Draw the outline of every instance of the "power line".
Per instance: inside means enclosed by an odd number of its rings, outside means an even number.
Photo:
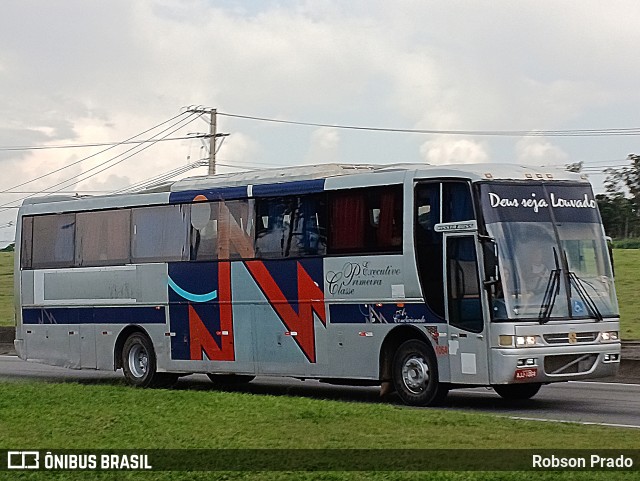
[[[640,128],[581,129],[561,130],[448,130],[392,128],[333,124],[296,121],[227,113],[217,111],[217,115],[248,120],[303,126],[323,127],[339,129],[381,132],[444,135],[477,136],[535,137],[544,137],[577,136],[581,137],[588,136],[611,136],[630,135],[635,136],[640,135]]]
[[[152,139],[148,139],[144,140],[134,141],[107,142],[103,142],[79,144],[48,145],[42,146],[28,146],[6,147],[0,147],[0,152],[7,151],[19,151],[42,150],[65,149],[93,147],[110,146],[116,146],[130,144],[138,144],[152,142]],[[208,138],[210,134],[198,134],[194,135],[191,135],[161,139],[160,141],[188,140],[196,138]]]
[[[135,152],[99,170],[88,176],[82,178],[78,178],[85,174],[105,165],[121,156],[123,154],[120,154],[78,175],[57,184],[46,189],[46,191],[59,185],[69,182],[81,182],[117,165],[137,154],[153,146],[156,142],[146,145]],[[201,113],[194,118],[191,116],[177,122],[172,125],[158,134],[157,135],[166,131],[177,125],[177,127],[166,135],[170,135],[183,128],[201,116]],[[62,187],[61,189],[42,193],[56,193],[64,189],[66,187]],[[137,146],[123,153],[126,153],[139,147]],[[161,139],[157,139],[159,142]]]
[[[171,118],[160,123],[146,130],[126,139],[120,143],[114,145],[78,160],[72,163],[49,172],[1,191],[0,194],[8,192],[53,174],[78,164],[110,150],[122,144],[122,143],[130,141],[176,119],[186,114],[186,112],[182,112],[176,115]]]
[[[201,159],[199,160],[179,167],[150,178],[143,180],[121,189],[111,192],[111,194],[130,193],[146,189],[159,184],[176,176],[196,168],[207,166],[208,162],[208,159]]]
[[[57,190],[49,190],[71,182],[81,182],[108,169],[153,146],[157,142],[153,142],[145,146],[116,162],[113,161],[124,154],[139,148],[139,144],[126,151],[101,163],[82,173],[57,183],[38,192],[0,205],[0,213],[9,208],[18,207],[8,205],[19,202],[38,194],[53,194],[68,188],[68,186],[64,186]],[[184,119],[179,120],[155,135],[159,135],[169,130],[171,130],[164,138],[172,134],[199,118],[201,114],[196,114],[192,113]],[[81,178],[80,177],[87,173],[99,168],[111,162],[112,163],[88,176]],[[174,119],[182,115],[181,114],[174,117]],[[176,129],[171,129],[177,125]],[[155,139],[158,141],[161,139]]]

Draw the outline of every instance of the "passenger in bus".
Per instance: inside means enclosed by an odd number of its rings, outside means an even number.
[[[551,271],[546,262],[542,249],[537,245],[530,246],[528,268],[527,275],[528,279],[527,286],[532,293],[538,295],[544,293],[545,290],[548,283],[549,277]]]

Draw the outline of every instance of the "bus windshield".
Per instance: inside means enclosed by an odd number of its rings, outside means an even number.
[[[479,187],[482,211],[487,234],[494,239],[498,249],[499,281],[493,293],[493,316],[494,320],[513,319],[525,319],[546,322],[552,319],[571,318],[594,318],[600,320],[606,316],[618,316],[618,310],[611,266],[603,230],[595,199],[588,184],[529,182],[482,183]]]

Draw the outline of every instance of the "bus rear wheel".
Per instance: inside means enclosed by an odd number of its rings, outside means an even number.
[[[122,352],[122,364],[125,378],[128,383],[137,387],[171,387],[177,380],[179,375],[171,373],[158,373],[156,356],[152,343],[148,337],[141,333],[137,332],[130,335],[125,341]]]
[[[228,386],[232,386],[246,384],[254,380],[256,376],[250,375],[226,374],[218,374],[208,373],[207,375],[212,382],[219,385]]]
[[[394,356],[392,368],[394,386],[401,400],[406,404],[416,406],[433,406],[441,404],[447,396],[448,387],[439,381],[437,363],[434,353],[427,344],[419,340],[409,340],[400,345]]]
[[[509,400],[525,400],[531,398],[537,394],[541,387],[541,383],[529,383],[527,384],[497,385],[493,386],[494,390],[503,398]]]

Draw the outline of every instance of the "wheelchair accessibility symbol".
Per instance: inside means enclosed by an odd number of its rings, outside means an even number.
[[[573,314],[576,315],[581,315],[586,313],[586,311],[585,306],[583,302],[579,300],[573,300],[572,302],[572,306]]]

